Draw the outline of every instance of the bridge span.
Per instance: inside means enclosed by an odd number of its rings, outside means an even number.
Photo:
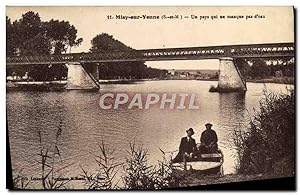
[[[234,59],[239,58],[272,58],[295,57],[295,48],[294,43],[270,43],[266,44],[258,44],[236,45],[213,46],[197,47],[175,48],[151,49],[135,50],[118,52],[80,53],[75,53],[55,55],[25,56],[7,56],[6,61],[6,66],[58,64],[68,64],[68,84],[67,89],[75,89],[98,88],[98,85],[95,78],[82,67],[83,64],[92,64],[113,62],[134,61],[159,61],[184,60],[220,59],[220,73],[218,85],[218,88],[224,91],[247,91],[246,83],[242,77],[240,71],[234,63]]]
[[[120,52],[90,53],[75,53],[55,55],[25,56],[18,56],[12,57],[8,56],[6,59],[7,65],[23,65],[46,64],[62,64],[74,62],[86,63],[101,62],[139,61],[157,61],[180,60],[188,60],[211,59],[218,59],[223,57],[240,58],[259,58],[282,57],[294,57],[294,43],[274,43],[272,44],[261,44],[239,45],[213,46],[197,47],[175,48],[152,49],[136,50]]]

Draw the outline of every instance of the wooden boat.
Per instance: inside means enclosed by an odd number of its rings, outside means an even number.
[[[223,166],[222,166],[224,161],[223,154],[219,149],[218,152],[209,154],[200,154],[193,159],[186,161],[174,163],[172,164],[172,168],[175,172],[178,171],[182,172],[186,171],[197,172],[198,174],[205,175],[212,175],[212,174],[221,176],[224,174],[223,171]]]

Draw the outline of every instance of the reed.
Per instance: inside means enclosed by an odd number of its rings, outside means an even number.
[[[294,175],[295,151],[295,95],[293,89],[287,89],[287,94],[270,92],[269,93],[265,88],[263,97],[260,101],[260,105],[258,110],[254,110],[255,114],[251,119],[249,125],[246,129],[235,129],[234,132],[233,140],[237,150],[238,157],[237,172],[243,174],[264,174],[276,176],[290,175]]]
[[[13,179],[13,188],[16,189],[27,189],[29,184],[30,184],[31,180],[31,179],[28,178],[22,173],[23,169],[21,169],[16,175]]]
[[[171,161],[166,158],[165,153],[161,150],[163,154],[163,160],[159,161],[157,165],[150,165],[148,161],[148,154],[149,156],[148,150],[142,147],[143,146],[138,146],[134,143],[130,143],[130,150],[127,151],[128,155],[124,164],[123,168],[124,172],[123,177],[123,182],[126,189],[131,189],[135,190],[144,189],[162,189],[170,187],[173,187],[175,183],[174,178],[173,172],[171,166]]]
[[[80,167],[81,169],[83,174],[81,175],[84,179],[83,183],[88,188],[86,189],[102,190],[119,189],[120,187],[118,186],[120,179],[117,179],[116,176],[118,174],[121,167],[122,163],[119,163],[115,162],[115,154],[114,156],[115,149],[111,150],[107,149],[103,141],[103,139],[100,145],[98,145],[99,149],[99,154],[97,155],[96,156],[95,160],[98,166],[98,169],[92,173],[88,173],[81,165]]]
[[[61,126],[61,122],[57,130],[54,142],[49,145],[42,142],[42,135],[40,130],[38,134],[39,135],[40,147],[41,147],[40,151],[38,155],[40,158],[38,161],[41,167],[41,178],[42,188],[46,190],[54,190],[65,189],[67,188],[66,184],[71,181],[69,180],[64,180],[62,175],[57,173],[57,162],[60,160],[62,163],[62,160],[59,147],[58,146],[59,138],[61,135],[62,131]]]

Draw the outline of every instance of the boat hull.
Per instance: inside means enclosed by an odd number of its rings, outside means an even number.
[[[222,176],[223,174],[223,155],[220,151],[220,153],[206,154],[202,154],[187,162],[177,162],[172,164],[172,167],[173,171],[178,172],[185,172],[187,171],[199,174],[200,175],[209,175],[213,174],[214,175],[218,175]]]
[[[218,174],[222,174],[222,163],[220,162],[207,162],[199,161],[197,162],[187,162],[186,165],[186,170],[184,167],[184,163],[174,163],[172,166],[173,170],[176,171],[180,172],[185,171],[189,171],[195,173],[195,172],[202,175]]]

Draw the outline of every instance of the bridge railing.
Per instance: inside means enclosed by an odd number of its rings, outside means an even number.
[[[273,56],[294,56],[294,43],[286,43],[282,44],[266,44],[256,45],[240,46],[236,46],[230,50],[230,55],[234,57],[254,56],[266,56],[264,57]]]
[[[128,61],[139,61],[180,60],[213,59],[217,59],[221,57],[231,57],[235,58],[250,57],[288,57],[293,57],[295,54],[294,47],[294,43],[277,43],[275,44],[263,44],[243,45],[221,46],[200,47],[178,48],[150,49],[138,50],[119,52],[91,53],[77,53],[54,55],[20,56],[13,56],[15,57],[8,56],[6,59],[7,65],[19,65],[50,64],[60,64],[74,62],[88,63],[97,62],[105,62]]]

